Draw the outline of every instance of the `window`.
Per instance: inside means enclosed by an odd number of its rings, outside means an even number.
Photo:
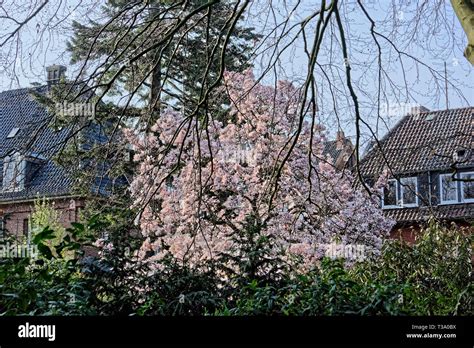
[[[13,128],[7,136],[7,139],[14,138],[17,134],[19,132],[19,128],[15,128],[17,127]]]
[[[26,169],[25,165],[26,163],[22,157],[19,153],[15,153],[10,156],[6,156],[3,163],[3,179],[2,188],[4,192],[16,192],[24,189],[25,168]]]
[[[456,162],[464,162],[468,159],[469,153],[470,152],[466,149],[463,148],[456,150],[453,155],[453,160]]]
[[[416,177],[410,177],[408,178],[402,178],[400,181],[401,198],[401,202],[402,206],[407,207],[412,207],[418,205],[418,186]]]
[[[383,208],[392,208],[413,207],[418,206],[418,188],[417,177],[408,177],[406,178],[402,178],[399,180],[392,179],[388,181],[387,185],[384,189],[383,200],[382,204]]]
[[[5,230],[5,221],[4,214],[2,210],[0,210],[0,238],[4,238]]]
[[[387,185],[388,186],[384,188],[383,197],[383,207],[396,207],[398,202],[398,198],[397,181],[392,179],[388,181]]]
[[[29,236],[30,230],[30,225],[29,220],[28,218],[23,220],[23,232],[24,236]]]
[[[465,202],[474,202],[474,172],[470,172],[468,173],[462,173],[460,174],[461,178],[461,193],[462,201]]]
[[[174,185],[173,184],[173,178],[174,177],[170,176],[166,178],[165,186],[166,190],[168,193],[172,193],[176,191],[176,189]]]
[[[447,204],[458,203],[458,197],[457,182],[453,180],[453,174],[441,174],[440,177],[440,198],[441,204]]]

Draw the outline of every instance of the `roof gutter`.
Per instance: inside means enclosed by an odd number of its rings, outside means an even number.
[[[37,197],[33,199],[11,200],[13,201],[0,201],[0,206],[22,203],[34,202],[38,198],[42,199],[51,200],[66,199],[77,198],[83,198],[83,196],[77,195],[64,195],[62,196],[57,196],[41,197]]]

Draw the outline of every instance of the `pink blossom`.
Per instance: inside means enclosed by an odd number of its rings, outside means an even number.
[[[313,130],[313,139],[311,143],[311,124],[304,121],[298,141],[287,160],[275,186],[275,170],[288,153],[289,144],[297,129],[301,99],[301,91],[288,82],[279,82],[276,89],[256,83],[250,70],[243,74],[225,73],[226,89],[232,102],[230,113],[235,121],[225,124],[210,121],[206,131],[197,132],[194,126],[186,136],[186,130],[193,119],[188,120],[175,111],[165,111],[152,129],[156,133],[142,138],[130,131],[124,133],[137,150],[138,172],[130,187],[135,207],[141,208],[140,225],[142,232],[147,238],[139,254],[144,260],[152,245],[166,245],[175,257],[197,263],[219,257],[223,253],[234,253],[238,251],[234,236],[250,227],[248,216],[256,217],[261,235],[272,235],[276,250],[282,250],[289,256],[293,254],[303,258],[306,265],[311,266],[322,256],[321,245],[337,239],[345,243],[363,243],[369,255],[378,255],[382,240],[394,223],[385,218],[373,197],[355,188],[353,175],[347,171],[336,171],[330,160],[323,155],[324,139],[323,127],[316,125]],[[152,261],[165,255],[165,250],[156,248]],[[204,129],[204,124],[199,124],[197,129]],[[270,196],[273,200],[270,207]]]

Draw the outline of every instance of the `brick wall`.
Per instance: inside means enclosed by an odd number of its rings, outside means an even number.
[[[420,226],[412,226],[408,227],[402,227],[394,228],[391,232],[390,234],[390,238],[399,239],[409,243],[410,244],[414,243],[415,239],[418,234],[420,234]]]
[[[421,226],[415,223],[410,226],[397,226],[392,230],[390,234],[390,238],[399,239],[403,240],[410,244],[414,243],[416,238],[420,235],[421,231]],[[470,223],[460,221],[455,223],[459,229],[463,233],[470,234],[474,234],[474,229]]]
[[[4,230],[19,237],[25,234],[27,227],[25,224],[30,217],[33,211],[34,204],[33,200],[28,202],[24,202],[11,204],[0,204],[0,218],[3,218]],[[54,208],[60,212],[60,221],[63,226],[70,227],[71,223],[78,220],[80,209],[84,207],[84,199],[68,198],[62,199],[54,199],[49,202],[54,202]]]

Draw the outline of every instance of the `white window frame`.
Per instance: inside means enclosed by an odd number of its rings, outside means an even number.
[[[460,191],[461,197],[461,201],[465,203],[469,203],[474,202],[474,198],[468,199],[464,197],[464,186],[465,182],[461,180],[461,193]],[[460,178],[463,179],[463,176],[470,175],[474,176],[474,172],[464,172],[460,173]]]
[[[459,202],[459,192],[457,183],[455,180],[454,182],[456,186],[455,193],[456,191],[456,196],[455,200],[444,200],[443,197],[443,178],[446,177],[453,177],[453,173],[446,173],[444,174],[440,174],[439,179],[439,191],[440,205],[454,204],[458,204]]]
[[[387,180],[387,186],[389,182],[395,182],[395,192],[396,204],[394,205],[385,205],[384,199],[385,197],[385,193],[386,187],[383,187],[382,198],[382,207],[383,209],[400,208],[399,201],[398,184],[398,180],[394,179],[391,179]]]
[[[399,201],[402,208],[409,207],[417,207],[419,204],[419,200],[418,181],[418,177],[414,176],[415,177],[406,177],[402,178],[397,182],[400,186],[400,197]],[[403,201],[405,186],[407,185],[403,183],[407,181],[414,179],[415,183],[415,203],[407,203],[407,204]]]

